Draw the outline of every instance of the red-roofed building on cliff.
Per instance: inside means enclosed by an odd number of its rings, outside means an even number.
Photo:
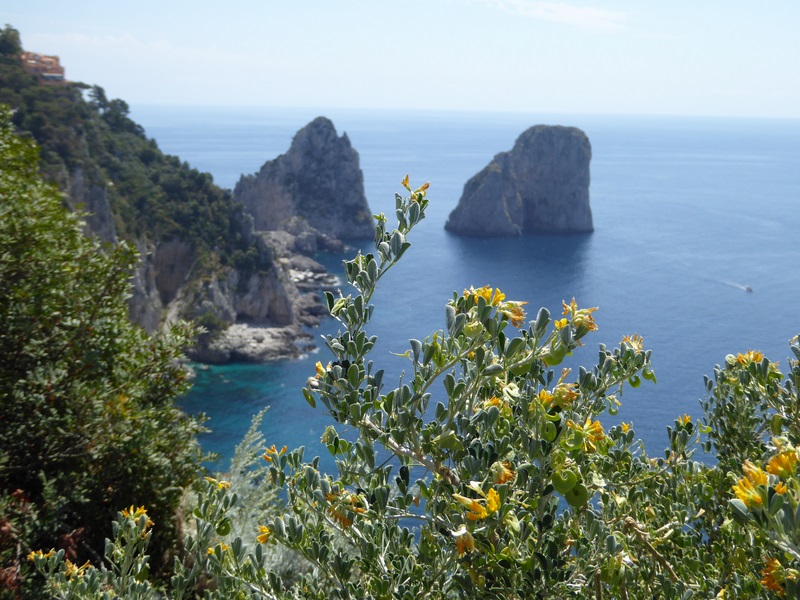
[[[23,51],[20,56],[22,63],[23,69],[27,72],[38,76],[42,82],[59,84],[65,82],[65,69],[60,64],[59,56],[50,56],[27,51]]]

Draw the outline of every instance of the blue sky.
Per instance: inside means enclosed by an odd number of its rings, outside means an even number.
[[[109,97],[121,97],[132,106],[144,104],[513,111],[517,112],[734,116],[800,118],[800,0],[743,1],[558,0],[224,0],[140,0],[136,2],[100,0],[5,0],[0,18],[20,31],[25,49],[60,55],[69,79],[104,86]]]

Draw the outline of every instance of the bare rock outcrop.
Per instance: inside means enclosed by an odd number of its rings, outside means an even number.
[[[70,174],[69,183],[70,200],[73,206],[86,213],[86,233],[91,234],[103,241],[111,243],[116,243],[116,233],[114,223],[114,219],[105,189],[98,185],[87,181],[83,168],[78,167]]]
[[[490,164],[467,182],[458,205],[450,215],[444,228],[456,234],[476,236],[517,236],[527,233],[562,234],[592,232],[593,226],[589,197],[591,146],[587,136],[579,129],[571,127],[536,125],[520,135],[511,151],[497,154]]]
[[[243,362],[258,363],[288,358],[297,358],[315,348],[311,342],[311,336],[298,325],[292,325],[284,327],[261,327],[236,322],[208,343],[198,345],[188,350],[187,354],[190,359],[207,364],[222,364],[230,362]]]
[[[154,250],[154,245],[141,241],[136,245],[140,258],[139,262],[132,274],[131,287],[131,296],[129,300],[129,308],[131,320],[149,333],[153,333],[158,329],[162,321],[164,309],[164,305],[156,283],[156,268],[151,257]]]
[[[332,240],[369,239],[374,232],[371,214],[364,192],[363,175],[359,165],[359,158],[346,133],[339,137],[330,119],[319,116],[296,134],[290,148],[285,154],[265,163],[257,174],[242,176],[234,190],[234,199],[243,204],[245,211],[253,216],[255,229],[259,231],[285,230],[303,228],[298,234],[301,243],[311,248],[333,244]]]

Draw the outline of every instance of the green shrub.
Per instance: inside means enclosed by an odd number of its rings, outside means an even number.
[[[184,324],[150,337],[128,320],[129,275],[138,258],[130,246],[103,247],[83,234],[81,216],[64,209],[61,193],[40,179],[35,145],[14,135],[9,107],[0,105],[0,401],[3,405],[0,426],[0,551],[6,593],[11,595],[28,566],[25,555],[37,547],[61,547],[72,561],[100,560],[111,520],[121,506],[145,504],[160,527],[152,542],[157,555],[155,572],[180,544],[180,524],[176,514],[185,488],[200,472],[201,451],[195,438],[202,425],[176,408],[173,400],[187,390],[187,377],[178,360],[193,331]]]

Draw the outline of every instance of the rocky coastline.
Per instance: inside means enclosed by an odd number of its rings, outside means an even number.
[[[319,325],[321,319],[328,315],[319,292],[336,287],[339,283],[338,278],[330,274],[317,262],[305,256],[294,256],[281,263],[286,273],[299,292],[293,299],[294,322],[284,325],[244,322],[236,322],[219,332],[201,335],[198,343],[185,351],[188,359],[195,362],[219,365],[233,362],[248,363],[261,363],[287,359],[296,359],[316,349],[310,330]]]

